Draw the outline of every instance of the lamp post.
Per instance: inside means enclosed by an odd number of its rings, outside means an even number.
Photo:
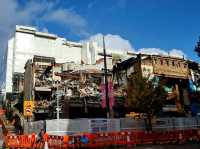
[[[58,89],[60,88],[57,86],[56,95],[56,113],[57,117],[56,115],[58,121],[60,118],[60,113],[61,109],[60,104],[60,99],[62,96],[63,95],[64,95],[63,91]]]
[[[107,68],[107,62],[106,55],[105,40],[103,35],[103,49],[104,63],[104,75],[105,87],[105,91],[106,97],[105,95],[106,99],[106,106],[107,118],[110,118],[110,103],[108,93],[108,80],[107,75],[108,77]]]

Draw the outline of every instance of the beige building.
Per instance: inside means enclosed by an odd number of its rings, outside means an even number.
[[[122,88],[126,88],[127,83],[127,79],[132,75],[137,76],[141,76],[150,79],[150,80],[154,78],[156,82],[158,82],[162,79],[165,83],[164,89],[168,94],[168,96],[166,100],[166,106],[162,108],[165,111],[183,111],[183,109],[184,105],[188,105],[189,100],[184,97],[183,92],[185,93],[187,92],[188,80],[191,76],[190,70],[188,65],[188,61],[182,58],[172,57],[169,56],[151,55],[138,54],[138,55],[115,65],[113,69],[113,78],[115,86],[119,86],[116,88],[118,88],[117,92],[121,92],[121,96],[123,96]]]

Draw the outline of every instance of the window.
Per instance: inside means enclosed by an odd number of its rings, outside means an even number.
[[[177,65],[179,67],[181,67],[181,65],[179,61]]]
[[[161,65],[163,65],[163,59],[161,59],[160,62]]]
[[[166,62],[167,66],[169,66],[169,61],[167,59]]]
[[[175,62],[173,60],[172,62],[172,66],[175,66]]]
[[[184,68],[187,68],[187,64],[184,64]]]

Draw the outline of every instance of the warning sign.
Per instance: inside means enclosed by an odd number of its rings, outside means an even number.
[[[24,101],[24,116],[28,116],[28,117],[32,116],[33,108],[33,101]]]

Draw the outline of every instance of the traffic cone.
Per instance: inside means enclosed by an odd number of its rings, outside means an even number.
[[[50,149],[48,147],[48,143],[45,141],[44,149]]]

